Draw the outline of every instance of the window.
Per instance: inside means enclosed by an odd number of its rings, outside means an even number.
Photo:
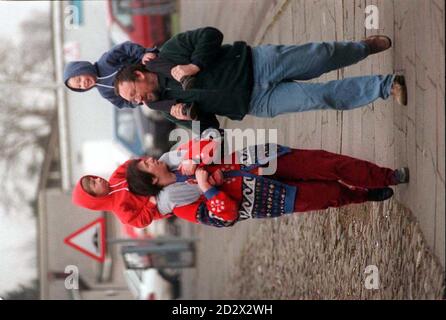
[[[132,114],[121,114],[118,118],[118,125],[117,132],[118,136],[128,143],[131,144],[135,143],[136,138],[136,134],[135,127]]]
[[[115,136],[120,143],[128,150],[132,153],[136,155],[142,154],[142,142],[137,130],[137,126],[136,121],[134,117],[133,109],[122,109],[118,110],[115,110]]]

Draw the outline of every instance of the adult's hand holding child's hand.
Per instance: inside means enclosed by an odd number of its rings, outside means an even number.
[[[186,175],[192,175],[194,174],[196,169],[197,169],[197,164],[192,160],[186,160],[182,162],[179,168],[181,174]]]
[[[197,180],[198,185],[203,192],[205,192],[211,188],[212,187],[210,183],[208,182],[208,178],[209,174],[208,173],[205,169],[201,168],[197,168],[195,172],[196,182]]]
[[[214,183],[211,185],[218,186],[219,186],[223,184],[224,182],[224,177],[222,171],[219,169],[213,173],[209,179],[211,180],[211,177]]]
[[[200,71],[199,67],[193,64],[189,64],[187,65],[178,65],[175,67],[171,69],[171,74],[173,78],[179,82],[180,82],[183,77],[187,76],[191,76],[196,74]]]
[[[188,116],[183,114],[182,109],[183,111],[184,104],[182,103],[178,103],[174,105],[173,105],[170,112],[171,116],[172,116],[177,119],[182,120],[190,120]]]

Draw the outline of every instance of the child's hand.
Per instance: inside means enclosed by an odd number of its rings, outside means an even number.
[[[179,168],[180,172],[184,175],[192,175],[194,174],[196,169],[197,169],[197,164],[193,163],[195,162],[191,160],[186,160],[182,162]]]
[[[201,168],[197,168],[195,172],[196,182],[197,180],[198,185],[203,192],[205,192],[211,188],[212,186],[209,184],[208,179],[208,173],[205,169]]]
[[[158,56],[156,54],[152,52],[149,52],[144,54],[141,60],[142,64],[144,65],[149,61],[154,59]]]
[[[191,76],[196,74],[200,71],[199,67],[193,64],[189,64],[187,65],[177,65],[176,67],[172,68],[171,73],[172,77],[179,82],[180,82],[183,77],[187,76]]]
[[[154,196],[150,196],[149,200],[151,203],[156,205],[157,204],[156,197]]]

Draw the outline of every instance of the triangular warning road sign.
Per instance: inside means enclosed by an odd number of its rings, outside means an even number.
[[[64,243],[78,250],[92,258],[102,263],[105,259],[105,220],[106,219],[102,218],[97,219],[73,233],[64,239]]]

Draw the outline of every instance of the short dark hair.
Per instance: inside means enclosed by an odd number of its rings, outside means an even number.
[[[145,196],[156,196],[163,188],[153,183],[154,175],[140,170],[138,169],[137,164],[141,160],[137,159],[131,161],[128,166],[126,172],[126,177],[129,187],[129,191],[135,194]]]
[[[145,66],[141,64],[140,64],[132,64],[134,65],[129,65],[125,66],[119,70],[115,77],[114,84],[114,91],[117,96],[119,96],[119,92],[118,85],[124,82],[133,82],[137,80],[137,75],[136,77],[135,71],[138,71],[146,73],[150,72],[145,68]]]

